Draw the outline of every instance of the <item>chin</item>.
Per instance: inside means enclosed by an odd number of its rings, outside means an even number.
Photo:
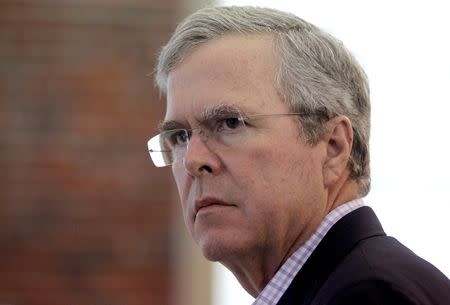
[[[243,251],[243,247],[239,247],[239,242],[232,238],[227,238],[227,236],[216,234],[218,235],[214,235],[210,234],[207,236],[202,236],[197,242],[205,258],[211,261],[223,261],[237,255]]]
[[[229,245],[223,240],[212,240],[208,239],[207,241],[203,241],[199,242],[199,246],[202,252],[204,257],[210,261],[222,261],[225,257],[229,256],[230,252],[232,252]]]

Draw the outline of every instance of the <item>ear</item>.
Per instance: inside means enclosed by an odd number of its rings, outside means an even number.
[[[324,186],[328,188],[333,185],[342,177],[346,170],[352,147],[353,137],[353,131],[351,122],[346,116],[337,116],[326,123],[326,127],[328,131],[325,138],[326,150],[326,156],[323,169]]]

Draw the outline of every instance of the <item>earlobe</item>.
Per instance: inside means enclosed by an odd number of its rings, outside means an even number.
[[[326,157],[323,167],[324,187],[329,187],[336,183],[343,175],[347,166],[351,151],[353,139],[353,134],[352,125],[349,119],[344,116],[339,116],[332,119],[325,124],[328,130],[325,140],[326,142]]]

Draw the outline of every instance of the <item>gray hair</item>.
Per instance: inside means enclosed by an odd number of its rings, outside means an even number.
[[[344,115],[352,122],[354,136],[353,144],[348,166],[350,170],[350,177],[358,183],[360,196],[364,196],[370,191],[369,150],[370,118],[370,106],[368,81],[364,71],[340,41],[311,24],[292,14],[266,8],[230,6],[232,7],[209,7],[202,9],[191,15],[179,24],[168,43],[162,48],[156,69],[156,82],[161,92],[166,93],[168,74],[198,45],[231,33],[252,34],[271,33],[274,37],[276,47],[279,58],[279,69],[276,76],[276,88],[281,96],[289,105],[292,112],[299,112],[311,114],[307,116],[299,116],[301,130],[309,143],[314,144],[320,140],[325,131],[324,122],[338,115]]]

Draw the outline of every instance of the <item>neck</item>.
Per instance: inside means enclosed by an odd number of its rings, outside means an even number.
[[[327,194],[327,204],[326,208],[327,214],[339,206],[354,199],[358,198],[358,191],[359,191],[357,183],[353,180],[349,180],[349,174],[347,171],[347,174],[342,176],[333,186],[328,189]]]
[[[237,279],[242,287],[251,295],[256,298],[259,294],[269,282],[284,262],[279,259],[282,255],[282,253],[273,253],[277,251],[272,251],[265,249],[261,249],[258,255],[252,256],[241,257],[237,259],[229,260],[225,262],[221,262],[226,268],[230,270]]]

